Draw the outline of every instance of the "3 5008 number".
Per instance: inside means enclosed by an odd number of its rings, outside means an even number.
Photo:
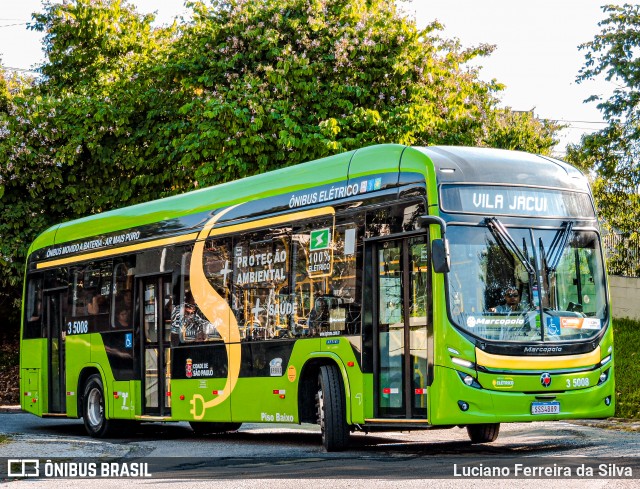
[[[88,332],[88,321],[78,321],[68,322],[67,334],[80,334]]]
[[[567,388],[574,387],[574,388],[581,387],[589,387],[590,383],[589,378],[585,377],[580,378],[566,379],[566,386]]]

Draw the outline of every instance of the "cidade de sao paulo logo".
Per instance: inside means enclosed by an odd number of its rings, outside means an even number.
[[[194,364],[191,358],[187,358],[185,366],[185,373],[187,378],[200,377],[213,377],[213,370],[209,367],[208,362],[198,363]]]

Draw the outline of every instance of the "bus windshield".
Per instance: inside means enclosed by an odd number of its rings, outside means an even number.
[[[486,340],[524,342],[538,341],[553,342],[580,341],[597,336],[606,324],[607,309],[603,262],[601,258],[598,234],[592,231],[575,231],[569,221],[558,229],[545,230],[522,228],[506,228],[496,219],[486,220],[486,227],[450,226],[448,233],[451,257],[451,272],[449,278],[449,294],[451,318],[456,325],[472,335]]]

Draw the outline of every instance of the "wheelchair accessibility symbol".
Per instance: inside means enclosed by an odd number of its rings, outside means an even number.
[[[127,333],[129,334],[125,334],[125,348],[133,348],[132,333]]]

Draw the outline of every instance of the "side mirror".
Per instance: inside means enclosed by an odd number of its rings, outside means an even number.
[[[447,239],[434,239],[432,242],[432,258],[433,268],[436,273],[448,273],[450,270],[450,259],[448,243]]]
[[[432,260],[433,268],[436,273],[448,273],[450,270],[450,263],[449,246],[446,237],[446,222],[438,216],[424,215],[419,217],[419,224],[423,227],[433,224],[440,226],[442,238],[432,240]]]

